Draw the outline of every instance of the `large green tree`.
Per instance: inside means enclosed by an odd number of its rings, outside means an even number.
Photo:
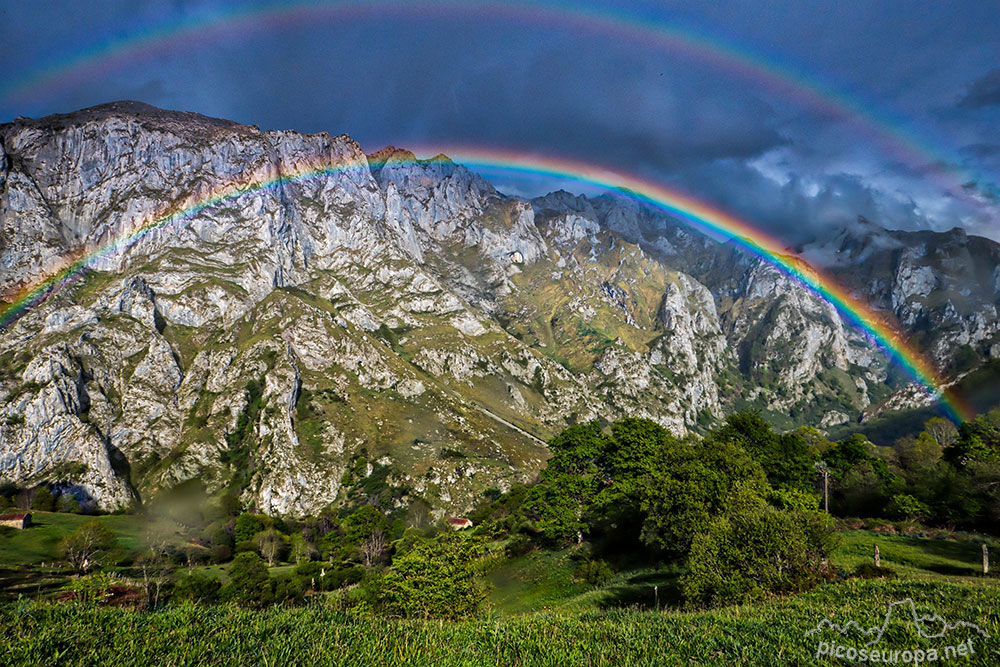
[[[601,429],[597,421],[584,424],[571,426],[550,440],[549,445],[552,455],[540,475],[539,482],[529,493],[524,506],[524,512],[546,538],[559,542],[574,540],[581,542],[589,527],[588,518],[598,490],[608,481],[603,462],[610,445],[610,439]]]
[[[223,596],[242,605],[259,607],[269,604],[273,601],[273,594],[271,582],[266,564],[256,552],[244,552],[237,555],[229,569],[229,580],[223,591]]]
[[[378,583],[376,597],[385,612],[391,615],[422,618],[437,618],[454,619],[469,616],[479,608],[485,598],[485,591],[479,579],[479,561],[483,554],[484,538],[465,532],[447,532],[429,540],[416,540],[409,549],[394,558],[392,566]]]
[[[712,519],[726,510],[731,495],[735,489],[763,496],[768,489],[763,469],[738,445],[728,438],[709,438],[698,442],[673,444],[662,449],[646,481],[642,505],[646,515],[642,530],[642,540],[648,545],[674,556],[681,556],[687,552],[695,535],[704,530]]]
[[[236,520],[234,530],[234,538],[236,543],[250,542],[256,534],[266,529],[264,518],[260,516],[248,513],[241,513]]]
[[[756,412],[738,412],[728,417],[724,425],[709,436],[713,441],[727,440],[739,446],[761,465],[771,485],[776,489],[791,488],[806,491],[813,491],[814,477],[813,458],[809,444],[802,434],[795,432],[779,434]]]

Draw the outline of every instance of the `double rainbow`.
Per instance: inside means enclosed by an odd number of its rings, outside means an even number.
[[[317,0],[296,0],[200,11],[173,22],[166,22],[94,43],[76,52],[0,85],[0,94],[9,103],[24,104],[78,84],[81,80],[152,57],[203,47],[223,39],[246,39],[327,21],[334,25],[352,20],[381,19],[388,13],[398,16],[445,19],[457,16],[518,22],[526,25],[585,31],[598,37],[689,57],[790,97],[819,112],[847,121],[852,127],[902,162],[920,171],[954,195],[993,215],[992,204],[969,193],[962,185],[975,177],[955,169],[944,151],[908,129],[908,120],[867,100],[846,93],[790,61],[758,53],[681,23],[667,23],[651,13],[630,12],[568,0]]]
[[[435,152],[445,152],[470,169],[501,170],[517,175],[560,179],[598,188],[629,191],[635,199],[670,216],[702,233],[727,240],[749,254],[758,257],[820,298],[833,305],[843,318],[855,325],[894,362],[939,399],[948,415],[958,421],[971,419],[971,411],[947,391],[945,383],[932,366],[886,320],[839,285],[749,223],[688,195],[634,175],[625,174],[562,158],[527,156],[502,149],[437,146]],[[0,313],[0,329],[4,329],[20,316],[69,284],[85,270],[106,259],[118,255],[156,231],[186,223],[205,210],[260,191],[279,188],[293,183],[329,177],[371,168],[367,163],[307,165],[275,178],[221,186],[195,203],[150,218],[130,232],[92,251],[69,258],[62,267],[43,280],[22,290]]]

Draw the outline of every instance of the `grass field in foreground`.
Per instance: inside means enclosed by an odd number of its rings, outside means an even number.
[[[504,617],[491,614],[465,622],[409,621],[354,615],[321,608],[289,609],[275,608],[257,612],[226,607],[178,607],[152,613],[89,606],[22,601],[0,605],[0,664],[9,665],[412,665],[729,665],[814,664],[819,641],[836,639],[859,646],[864,642],[831,635],[805,636],[822,618],[872,625],[880,624],[889,603],[911,596],[920,613],[937,613],[949,620],[977,622],[992,638],[985,639],[969,630],[954,630],[945,640],[956,644],[971,637],[976,654],[953,664],[1000,665],[1000,587],[990,580],[975,583],[849,581],[826,585],[804,595],[744,606],[696,612],[615,610],[572,613],[547,612]],[[892,624],[881,644],[893,648],[929,648],[943,641],[919,639],[910,624]]]
[[[345,613],[321,607],[242,610],[226,606],[174,607],[152,613],[77,604],[21,600],[0,604],[0,665],[210,665],[729,665],[814,664],[820,640],[862,646],[864,639],[827,634],[807,638],[804,633],[825,618],[843,624],[852,620],[867,627],[880,624],[890,603],[912,597],[920,614],[939,614],[946,620],[978,623],[992,637],[988,640],[968,630],[956,630],[941,640],[921,640],[910,623],[893,623],[880,647],[898,649],[939,647],[972,638],[977,653],[937,664],[1000,665],[1000,578],[980,576],[981,542],[915,538],[859,530],[842,532],[831,563],[842,572],[871,561],[873,544],[879,544],[883,565],[895,570],[900,579],[888,581],[847,580],[826,584],[806,594],[713,610],[681,611],[674,596],[679,568],[635,570],[615,574],[604,586],[593,587],[575,577],[574,549],[557,552],[536,551],[502,563],[488,575],[493,588],[487,610],[477,618],[457,623],[391,619]],[[71,530],[83,517],[47,514],[33,534],[17,532],[18,543],[4,542],[0,555],[27,546],[18,562],[48,561],[60,530]],[[101,517],[128,547],[138,543],[141,527],[131,517]],[[198,568],[225,579],[226,565]],[[13,577],[24,570],[45,572],[24,563],[8,572]],[[655,610],[652,586],[658,587],[663,610]],[[1000,553],[1000,546],[990,542],[992,553]],[[850,664],[823,660],[819,664]],[[288,571],[285,564],[271,571]]]

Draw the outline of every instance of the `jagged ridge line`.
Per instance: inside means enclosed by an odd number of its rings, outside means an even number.
[[[505,169],[518,174],[562,177],[581,183],[625,192],[634,199],[666,214],[678,222],[704,235],[720,234],[748,254],[758,258],[835,309],[847,322],[854,325],[878,348],[899,365],[959,422],[971,419],[973,412],[951,393],[936,370],[895,328],[844,288],[751,223],[684,193],[637,176],[556,157],[529,156],[498,148],[449,146],[446,150],[463,158],[466,164],[473,167]],[[251,193],[356,170],[371,173],[371,165],[365,160],[318,164],[305,160],[290,171],[275,177],[234,183],[231,179],[200,199],[168,214],[157,213],[125,235],[87,253],[70,253],[70,262],[41,281],[27,287],[5,308],[0,308],[0,330],[4,329],[22,314],[77,278],[82,271],[103,258],[115,256],[137,244],[147,235],[192,218],[205,210]],[[426,165],[428,160],[411,159],[395,161],[392,166]]]

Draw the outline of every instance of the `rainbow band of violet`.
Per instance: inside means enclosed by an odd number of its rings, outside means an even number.
[[[748,254],[759,258],[834,307],[845,319],[857,327],[894,362],[938,399],[948,415],[957,422],[971,419],[972,411],[947,390],[945,383],[930,364],[890,324],[829,277],[814,269],[775,240],[745,221],[688,195],[641,178],[561,158],[528,156],[500,149],[458,146],[438,146],[435,150],[448,153],[465,168],[502,170],[517,174],[561,179],[599,188],[625,191],[637,200],[676,219],[700,233],[726,239]],[[173,211],[152,217],[133,231],[94,250],[75,256],[45,279],[20,291],[0,313],[0,329],[5,329],[26,312],[66,286],[90,267],[129,248],[153,232],[187,222],[205,210],[248,194],[308,180],[345,174],[353,170],[368,172],[372,167],[366,161],[357,163],[309,165],[272,179],[225,185],[198,201]],[[406,161],[394,159],[392,166],[405,165]],[[414,160],[414,164],[427,164],[429,160]]]

